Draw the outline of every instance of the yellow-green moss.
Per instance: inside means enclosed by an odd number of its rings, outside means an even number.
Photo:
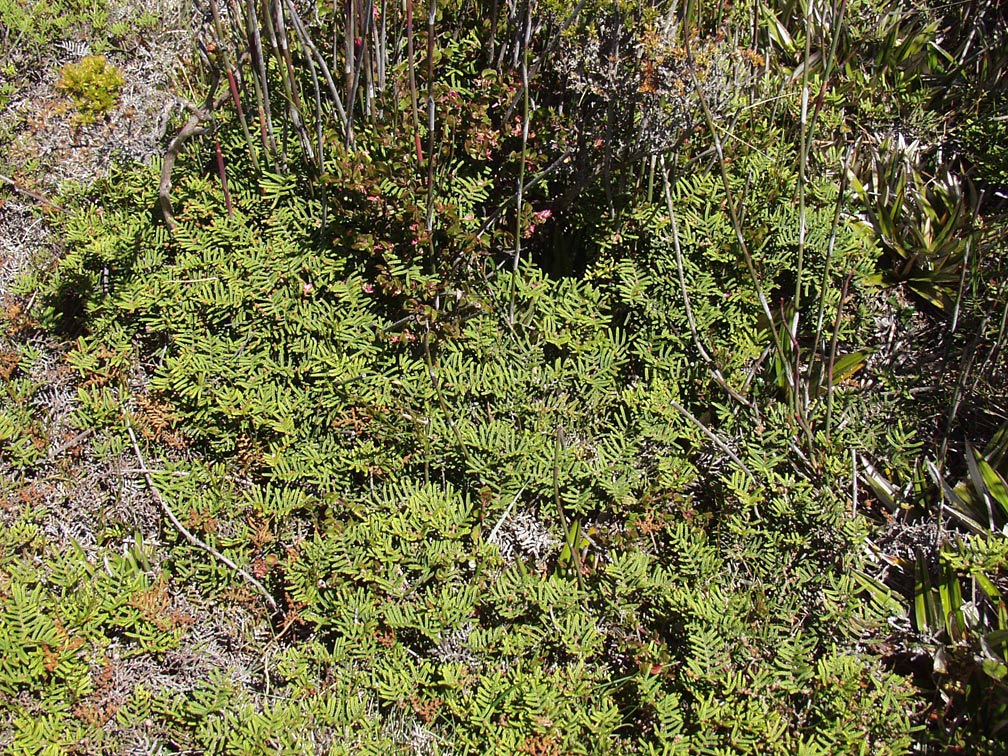
[[[124,82],[121,72],[114,66],[108,63],[104,55],[84,57],[81,61],[63,66],[57,88],[71,96],[78,114],[79,121],[84,124],[92,123],[115,106]]]

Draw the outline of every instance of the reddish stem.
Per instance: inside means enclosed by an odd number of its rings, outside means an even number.
[[[233,217],[233,207],[229,191],[225,165],[221,147],[219,139],[215,137],[215,145],[218,170],[222,185],[225,200],[225,204],[227,209],[229,218]]]
[[[227,72],[227,76],[230,90],[237,112],[242,123],[245,123],[245,118],[233,72],[229,66]]]

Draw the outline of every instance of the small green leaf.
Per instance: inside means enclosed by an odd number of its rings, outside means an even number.
[[[990,659],[984,659],[981,663],[982,669],[988,676],[997,681],[1003,681],[1008,674],[1008,667],[1003,663]]]
[[[792,52],[796,49],[792,38],[787,29],[784,25],[770,9],[764,6],[763,11],[767,30],[770,36],[777,45],[784,51]]]
[[[969,447],[986,490],[997,504],[1003,517],[1008,520],[1008,486],[1005,481],[999,474],[975,448]]]
[[[1000,601],[1001,595],[996,587],[985,574],[979,572],[974,575],[974,578],[981,589],[987,597],[995,601]]]
[[[931,584],[926,563],[922,554],[918,552],[914,566],[914,623],[917,630],[921,632],[931,632],[934,628],[934,621],[936,614]]]
[[[833,367],[833,383],[836,384],[850,377],[863,368],[873,350],[861,350],[848,354],[844,355],[835,360]]]

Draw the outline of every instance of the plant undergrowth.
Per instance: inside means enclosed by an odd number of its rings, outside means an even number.
[[[131,166],[89,186],[65,187],[52,223],[64,246],[57,266],[28,275],[6,299],[0,365],[0,510],[0,705],[11,753],[820,753],[997,752],[1006,720],[1005,487],[1003,218],[984,204],[1003,146],[979,143],[967,72],[997,69],[997,47],[979,47],[936,8],[914,3],[729,4],[708,17],[691,4],[374,6],[364,2],[302,15],[293,4],[210,4],[202,64],[184,77],[192,100],[161,166]],[[976,4],[974,25],[991,24],[997,8]],[[955,137],[939,144],[929,134],[941,122]],[[318,51],[337,33],[337,63]]]

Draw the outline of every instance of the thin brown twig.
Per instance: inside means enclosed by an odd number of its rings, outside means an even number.
[[[678,274],[683,297],[685,313],[694,343],[699,353],[706,364],[711,377],[736,401],[750,409],[754,408],[751,402],[731,387],[723,376],[717,364],[704,346],[700,337],[693,313],[685,278],[683,259],[679,238],[677,222],[670,191],[670,183],[663,155],[660,160],[662,169],[662,175],[665,197],[670,220],[674,252],[676,257]]]
[[[214,94],[218,88],[219,78],[218,76],[211,88],[207,106],[201,109],[190,104],[187,106],[191,113],[190,118],[175,137],[170,142],[163,161],[159,187],[159,204],[166,224],[170,231],[174,232],[177,226],[171,204],[170,195],[172,187],[172,174],[175,163],[185,144],[190,138],[203,134],[208,130],[202,126],[211,116],[213,111],[218,108],[230,97],[230,93],[226,91],[214,100]]]
[[[45,196],[30,190],[22,186],[14,180],[4,175],[0,175],[0,181],[10,186],[15,191],[31,198],[46,206],[61,212],[67,212],[67,210],[48,199]]]
[[[259,170],[258,162],[252,142],[251,136],[234,75],[235,68],[228,47],[227,37],[216,0],[210,0],[210,6],[213,22],[213,28],[216,38],[216,42],[226,74],[233,103],[235,107],[251,161],[256,171]],[[222,178],[222,181],[225,185],[225,195],[228,200],[229,211],[230,215],[230,200],[226,185],[226,180]],[[219,166],[223,164],[223,158],[218,159]]]
[[[56,447],[50,448],[47,454],[48,459],[52,460],[56,458],[64,452],[75,447],[84,441],[93,433],[93,429],[89,428],[77,434],[70,439]]]
[[[254,85],[259,113],[260,131],[262,142],[267,153],[275,157],[277,153],[272,118],[269,87],[265,67],[264,56],[258,18],[256,14],[256,2],[244,2],[245,9],[246,37],[249,43],[253,67],[252,81]]]
[[[226,71],[230,93],[238,115],[241,128],[246,141],[249,157],[255,171],[259,172],[259,166],[252,140],[246,116],[243,108],[238,90],[233,67],[229,62],[228,67]]]
[[[287,1],[287,9],[293,27],[300,42],[305,49],[307,58],[314,57],[328,88],[332,102],[342,125],[346,127],[349,116],[336,87],[330,68],[324,57],[312,41],[303,21],[297,12],[293,2]],[[348,103],[346,108],[351,108],[352,104]]]
[[[354,107],[352,96],[352,84],[355,59],[354,42],[356,30],[355,7],[355,0],[346,0],[344,20],[344,84],[348,110],[351,118]],[[349,134],[350,124],[345,124],[348,130],[347,141],[349,141]]]
[[[290,122],[297,134],[309,162],[314,162],[315,156],[311,141],[303,121],[305,110],[298,85],[285,24],[284,5],[277,3],[272,6],[273,13],[266,13],[270,21],[266,25],[272,47],[277,56],[281,72],[280,76],[287,102]],[[284,163],[286,163],[286,141],[284,147]]]
[[[159,202],[165,222],[170,231],[174,232],[177,226],[171,204],[170,195],[172,184],[171,178],[174,165],[186,141],[192,137],[205,133],[206,129],[202,127],[202,123],[210,116],[203,111],[197,111],[191,115],[189,119],[176,136],[170,142],[163,161],[162,170],[159,186]]]
[[[137,439],[131,425],[127,418],[126,428],[136,457],[140,466],[140,471],[154,497],[165,514],[172,524],[189,542],[213,556],[223,564],[238,574],[260,593],[274,611],[279,611],[275,600],[263,585],[249,573],[219,551],[196,536],[181,523],[157,488],[140,450]]]
[[[346,126],[346,146],[350,146],[353,140],[352,123],[353,114],[362,71],[365,63],[367,42],[372,33],[373,19],[373,0],[369,0],[364,15],[364,28],[361,33],[359,50],[354,49],[353,74],[349,86],[347,98],[348,108],[348,116]]]
[[[686,409],[680,403],[673,399],[669,399],[669,403],[674,407],[688,419],[721,450],[733,461],[734,461],[749,478],[755,481],[757,477],[744,462],[732,451],[730,447],[702,422]]]

